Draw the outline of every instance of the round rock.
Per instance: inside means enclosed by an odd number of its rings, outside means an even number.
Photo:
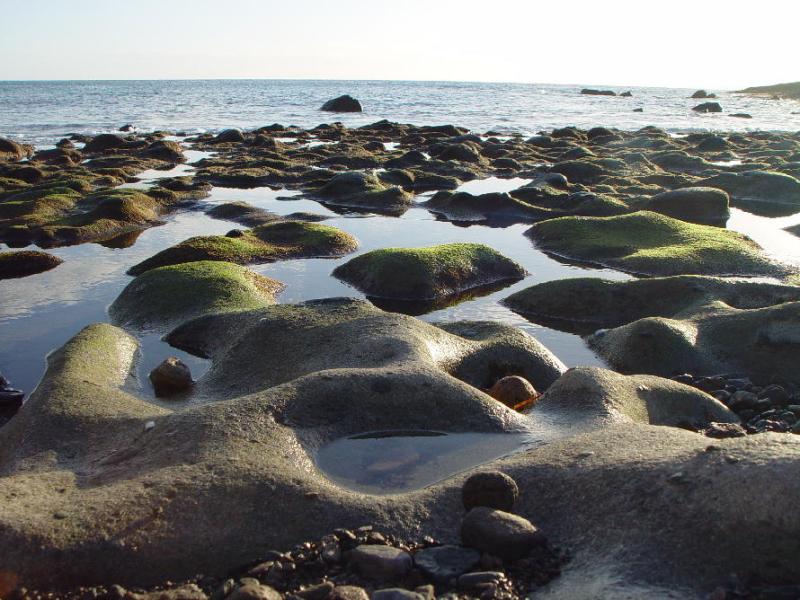
[[[175,357],[169,357],[150,372],[149,378],[154,388],[156,396],[161,397],[170,396],[179,393],[188,389],[193,385],[193,381],[189,367],[179,359]]]
[[[473,474],[465,482],[462,488],[462,501],[466,510],[478,507],[487,507],[504,511],[510,511],[519,495],[519,490],[515,480],[500,471],[485,471]]]
[[[539,394],[532,384],[525,378],[518,376],[506,376],[497,381],[489,391],[489,395],[507,406],[513,408],[526,403],[533,404],[538,399]]]
[[[447,545],[420,550],[414,556],[414,562],[417,568],[432,579],[438,582],[447,582],[471,570],[480,562],[481,555],[477,550],[451,545]]]
[[[402,550],[393,547],[380,545],[360,545],[350,552],[350,560],[364,577],[382,580],[403,577],[411,570],[413,562],[410,554]]]
[[[505,560],[517,560],[525,557],[535,547],[544,543],[545,539],[532,523],[525,518],[502,511],[486,507],[478,507],[472,509],[463,519],[460,533],[463,544],[476,549],[499,557]]]

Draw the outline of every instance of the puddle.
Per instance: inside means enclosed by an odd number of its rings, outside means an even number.
[[[490,177],[485,179],[479,179],[467,182],[457,188],[455,192],[466,192],[475,195],[497,192],[509,192],[517,189],[525,185],[532,180],[524,178],[512,178],[506,179],[495,177]]]
[[[412,430],[374,432],[336,440],[319,449],[315,457],[316,466],[331,480],[342,487],[358,492],[376,495],[385,495],[403,493],[423,488],[475,467],[543,443],[539,439],[528,433],[448,433]]]
[[[785,228],[800,224],[800,212],[786,217],[772,218],[755,215],[733,207],[730,210],[730,217],[727,223],[727,228],[747,235],[757,243],[773,258],[792,265],[800,266],[800,239],[795,235],[785,230]],[[797,206],[787,210],[798,211]]]

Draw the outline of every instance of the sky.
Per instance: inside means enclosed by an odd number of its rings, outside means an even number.
[[[0,0],[0,80],[69,79],[173,79],[230,78],[362,79],[488,81],[731,89],[799,80],[796,27],[800,11],[797,0],[693,0],[649,1],[611,0],[334,0]]]

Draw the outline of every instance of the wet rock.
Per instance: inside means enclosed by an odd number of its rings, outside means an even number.
[[[689,222],[710,225],[723,225],[729,217],[729,195],[724,191],[716,188],[704,187],[691,187],[661,193],[654,196],[646,203],[647,210],[657,212],[675,218]]]
[[[82,150],[85,153],[100,153],[123,148],[127,145],[127,141],[124,137],[114,134],[100,134],[90,139],[85,145]]]
[[[502,571],[481,571],[479,572],[467,573],[459,577],[458,582],[458,587],[462,589],[473,589],[488,584],[496,584],[501,582],[507,578]]]
[[[751,114],[745,113],[734,113],[729,115],[730,117],[735,118],[747,119],[751,119],[753,118]]]
[[[583,95],[588,95],[611,96],[617,96],[616,92],[609,90],[601,90],[589,88],[583,88],[580,93]]]
[[[227,220],[236,222],[249,227],[255,227],[269,223],[283,220],[280,216],[264,209],[253,206],[245,202],[239,201],[216,205],[210,209],[207,214],[214,218]]]
[[[490,193],[475,195],[465,192],[450,193],[445,191],[440,191],[429,200],[424,203],[425,208],[436,214],[443,215],[453,221],[465,222],[470,221],[498,221],[502,222],[529,221],[535,221],[549,216],[548,211],[540,209],[510,196],[506,193]]]
[[[134,125],[130,124],[125,124],[118,129],[118,131],[123,132],[131,132],[135,130],[135,129]]]
[[[504,511],[510,512],[519,496],[519,489],[514,479],[499,471],[483,471],[471,475],[464,483],[462,487],[462,502],[466,510],[482,506]]]
[[[698,90],[692,94],[691,99],[709,99],[716,98],[716,94],[710,93],[704,90]]]
[[[469,511],[462,522],[461,531],[461,538],[464,545],[502,558],[506,560],[516,560],[524,557],[535,547],[546,542],[544,537],[533,525],[530,521],[519,516],[486,507],[476,507]]]
[[[207,595],[195,584],[187,584],[179,587],[160,591],[155,591],[143,593],[135,593],[126,591],[122,588],[119,588],[123,595],[121,600],[207,600]],[[272,598],[269,600],[276,600]]]
[[[349,95],[343,95],[341,96],[330,100],[324,103],[320,109],[320,110],[330,112],[362,112],[363,109],[361,103],[353,97]]]
[[[717,102],[706,102],[708,103],[703,103],[692,108],[693,111],[700,113],[721,113],[722,109],[721,105]]]
[[[0,252],[0,280],[5,279],[25,277],[48,271],[58,266],[63,263],[63,259],[57,256],[47,253],[39,251],[16,251],[12,252]]]
[[[723,173],[701,181],[700,185],[718,188],[726,191],[734,201],[734,203],[760,214],[771,207],[777,209],[785,206],[785,212],[790,214],[796,211],[800,203],[800,180],[787,174],[768,171],[747,171],[739,173]]]
[[[374,545],[360,545],[350,552],[349,560],[364,577],[380,580],[389,580],[403,577],[411,570],[413,563],[411,555],[407,552],[390,546]]]
[[[336,586],[330,581],[327,581],[322,583],[304,588],[301,590],[294,592],[294,595],[305,600],[325,600],[330,597]]]
[[[382,182],[373,174],[351,171],[336,175],[313,193],[324,202],[331,205],[378,211],[394,214],[400,214],[409,208],[413,202],[413,196],[396,186],[388,186]]]
[[[421,550],[414,554],[414,564],[424,574],[437,582],[447,582],[471,570],[480,562],[481,554],[476,550],[458,546],[446,545]]]
[[[160,160],[171,163],[176,163],[185,162],[186,158],[183,153],[180,144],[171,141],[159,140],[149,145],[146,149],[141,152],[141,156]]]
[[[156,396],[161,397],[167,397],[175,395],[190,389],[194,383],[189,367],[179,359],[175,357],[169,357],[150,372],[149,378],[154,388]]]
[[[508,376],[500,379],[495,383],[489,391],[489,395],[507,406],[520,410],[531,407],[538,398],[539,394],[530,382],[524,378],[517,376]]]
[[[524,277],[525,271],[519,265],[490,248],[479,244],[445,244],[426,248],[391,248],[372,251],[357,257],[336,268],[333,273],[338,278],[343,280],[371,296],[408,300],[436,299],[477,287],[506,280],[511,281]]]

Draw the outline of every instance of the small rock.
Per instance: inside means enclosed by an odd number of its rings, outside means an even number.
[[[767,399],[771,401],[771,403],[780,406],[787,406],[791,401],[791,397],[784,387],[777,385],[769,385],[761,390],[758,396],[761,399]]]
[[[332,582],[327,581],[316,585],[310,586],[304,589],[294,592],[294,595],[305,600],[326,600],[336,587]]]
[[[744,409],[750,409],[755,408],[758,403],[758,396],[750,392],[743,390],[735,391],[730,399],[729,404],[730,408],[737,411]]]
[[[424,600],[424,598],[421,594],[401,588],[385,588],[387,589],[377,590],[372,595],[372,600]]]
[[[484,571],[465,574],[458,578],[458,587],[462,589],[468,589],[487,584],[496,584],[502,582],[505,578],[505,573],[498,571]]]
[[[746,430],[741,425],[734,423],[728,423],[712,422],[701,432],[705,435],[712,438],[719,439],[737,437],[741,437],[746,435]]]
[[[362,587],[345,585],[346,586],[336,586],[329,597],[329,600],[369,600],[369,597],[366,591]]]
[[[363,576],[368,578],[381,580],[398,578],[407,574],[412,568],[413,560],[409,553],[393,547],[377,545],[360,545],[351,551],[349,558]]]
[[[540,395],[529,381],[522,377],[518,376],[508,376],[502,378],[495,383],[489,391],[489,395],[511,408],[518,409],[528,408],[534,404]]]
[[[432,600],[436,597],[434,585],[426,585],[418,586],[414,591],[418,594],[422,596],[426,600]]]
[[[127,592],[124,596],[125,600],[207,600],[207,596],[196,584],[188,584],[180,587],[168,590],[155,591],[141,594],[131,592]],[[268,600],[278,600],[273,597]]]
[[[358,100],[349,95],[344,95],[328,101],[323,104],[320,110],[328,112],[362,112],[362,106]]]
[[[721,106],[718,102],[707,102],[696,106],[691,110],[701,113],[719,113],[723,110]]]
[[[248,583],[239,587],[230,594],[226,600],[281,600],[281,595],[274,589],[268,586],[257,583]]]
[[[481,553],[473,549],[450,545],[446,545],[420,550],[414,556],[414,563],[420,571],[435,581],[440,582],[446,582],[467,572],[476,566],[481,561]]]
[[[189,389],[193,384],[193,380],[188,366],[179,359],[175,357],[169,357],[149,373],[149,378],[154,388],[156,396],[161,397],[171,396]]]
[[[462,501],[465,509],[469,510],[475,507],[484,506],[509,512],[518,498],[519,490],[515,481],[507,475],[498,471],[484,471],[472,475],[465,482],[462,488]]]
[[[545,538],[530,521],[522,517],[498,510],[485,507],[476,507],[469,511],[462,522],[461,531],[461,538],[464,545],[495,555],[506,560],[515,560],[525,557],[533,547],[545,543]]]

